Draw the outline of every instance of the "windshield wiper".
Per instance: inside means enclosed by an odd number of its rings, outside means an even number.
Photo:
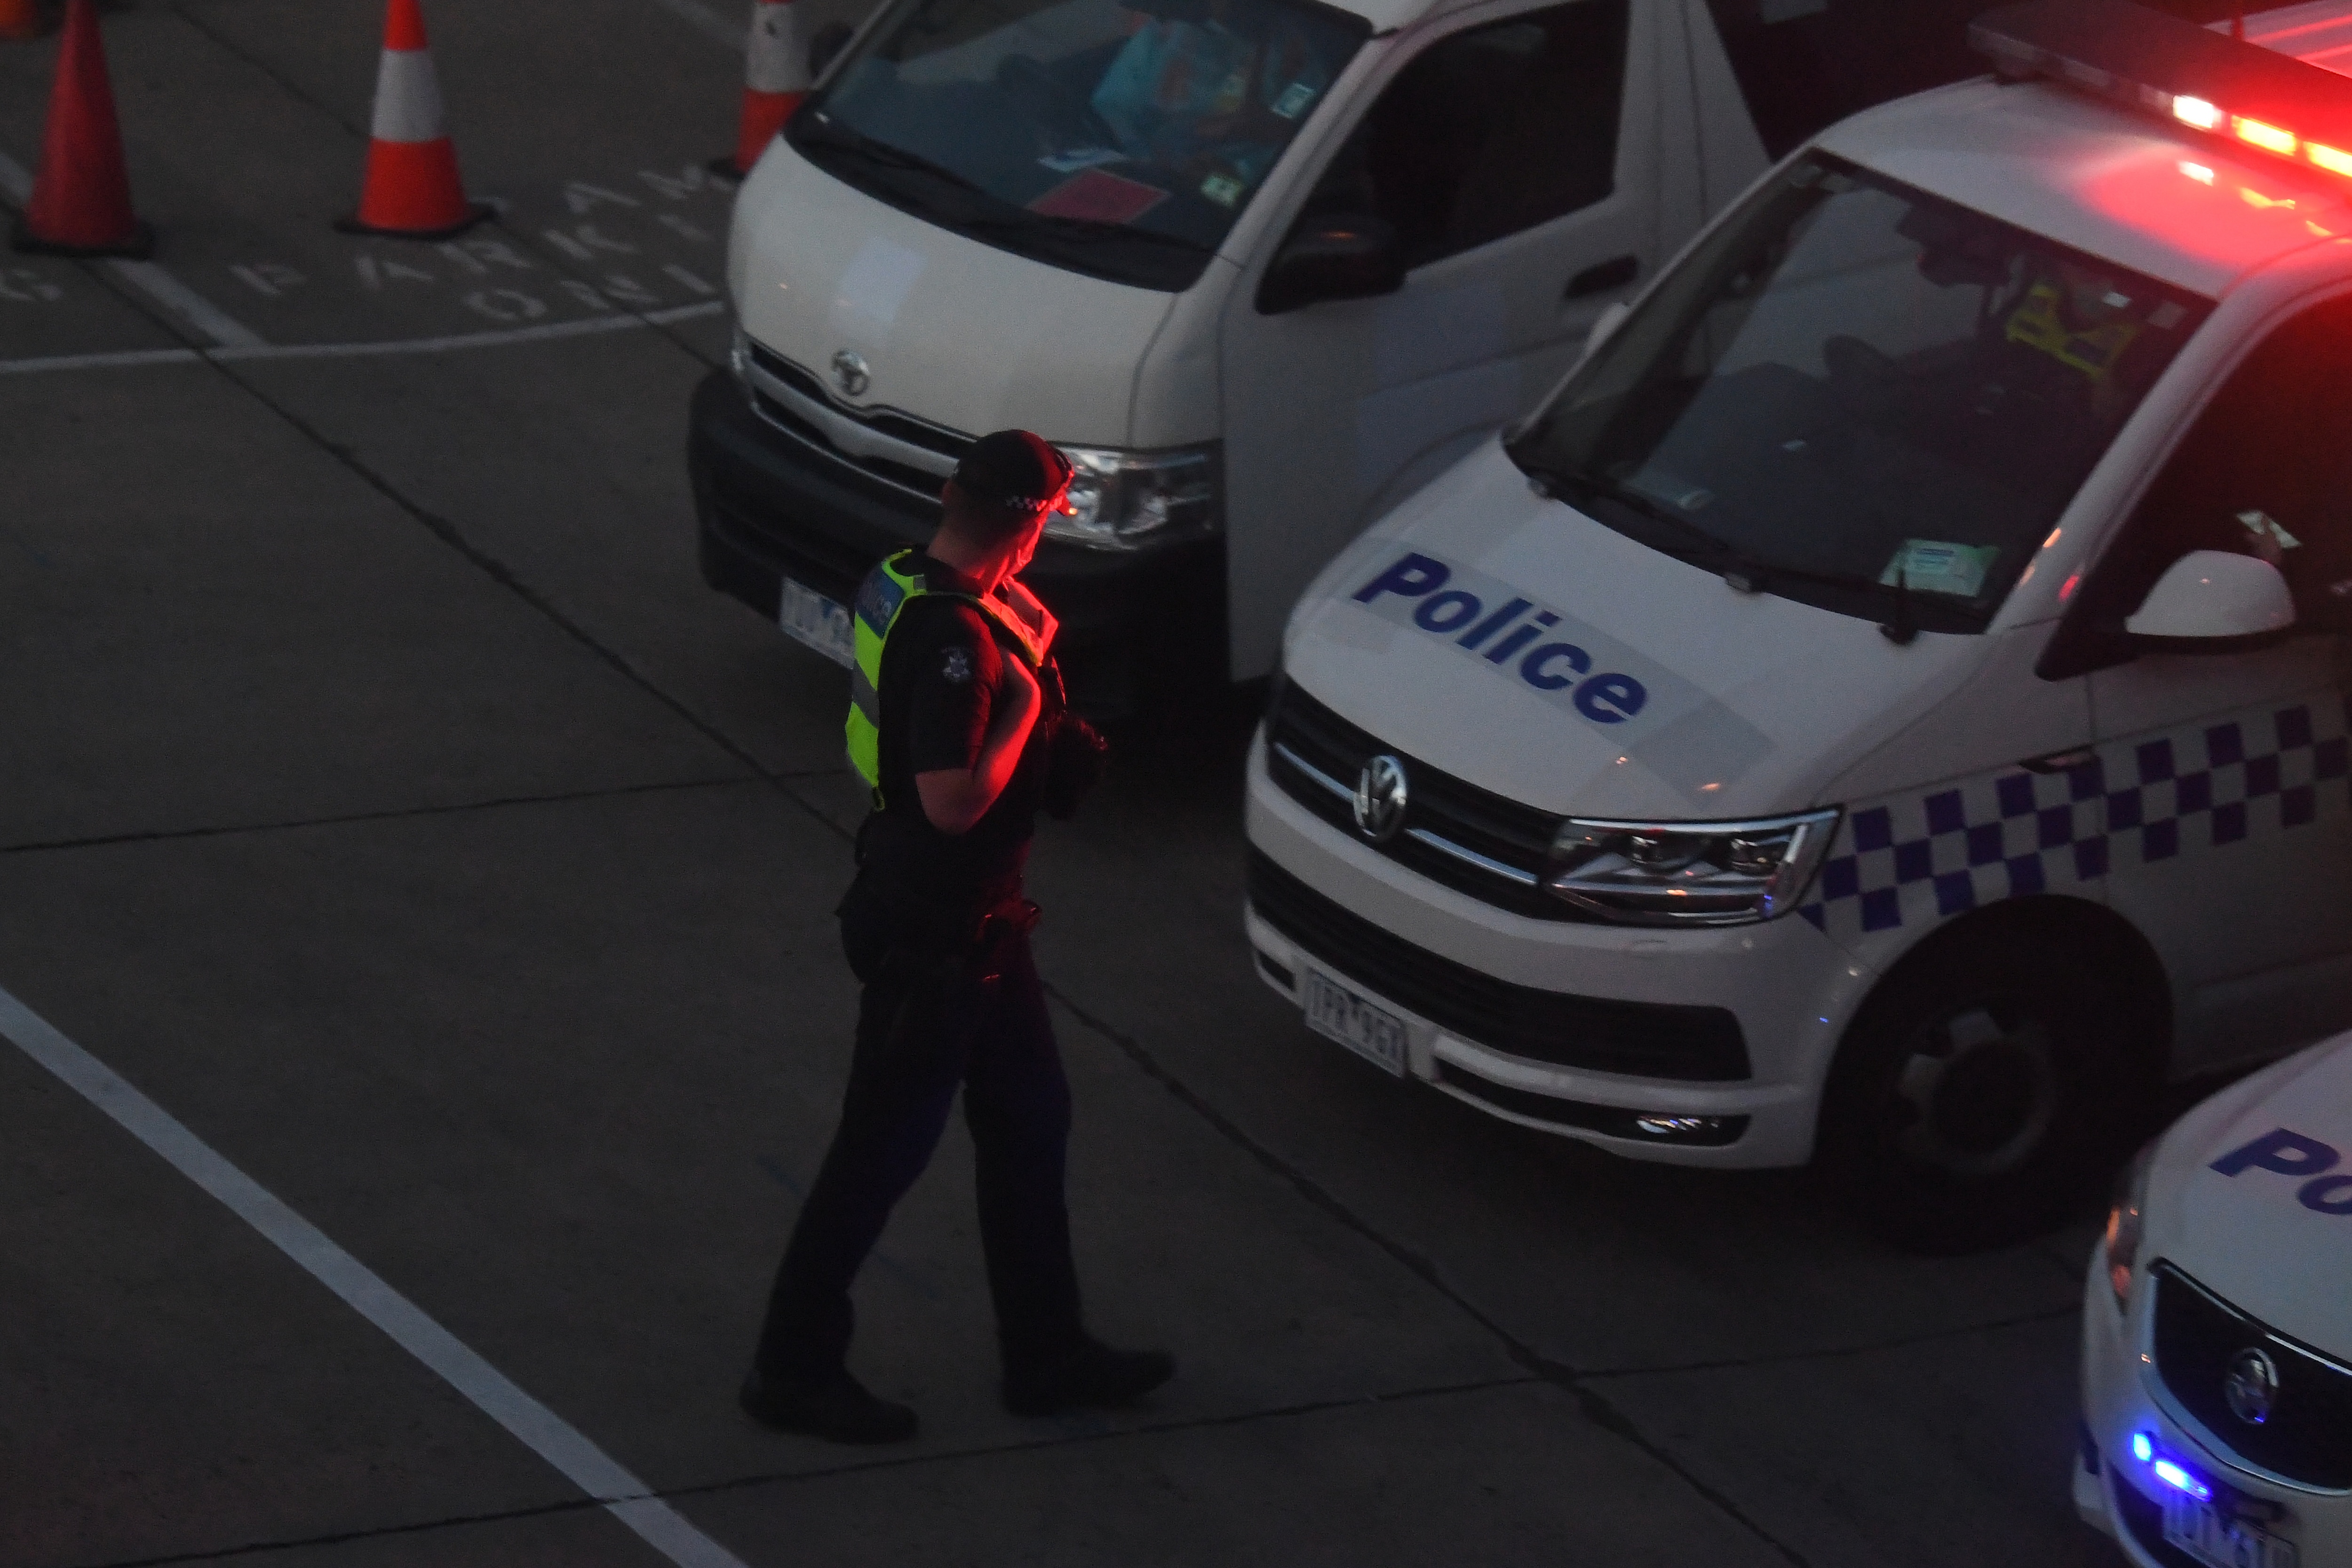
[[[1669,528],[1690,542],[1688,551],[1668,551],[1722,576],[1728,586],[1745,594],[1766,591],[1773,580],[1794,580],[1889,598],[1889,613],[1879,624],[1880,632],[1899,646],[1915,642],[1920,630],[1906,571],[1899,565],[1892,584],[1853,574],[1822,572],[1790,567],[1755,558],[1680,517],[1664,505],[1622,483],[1586,473],[1548,469],[1513,457],[1515,462],[1550,496],[1564,491],[1605,498]]]
[[[1512,455],[1517,465],[1542,487],[1540,493],[1555,497],[1564,492],[1582,497],[1605,498],[1631,509],[1648,520],[1666,526],[1688,542],[1685,550],[1673,552],[1715,571],[1722,561],[1738,559],[1738,553],[1730,545],[1681,517],[1654,498],[1619,481],[1587,472],[1554,469],[1526,462]]]
[[[922,157],[880,141],[822,115],[812,115],[806,123],[795,128],[795,134],[800,140],[814,141],[827,150],[842,152],[887,168],[923,174],[975,195],[987,196],[988,193],[966,177]]]
[[[1139,241],[1194,254],[1213,254],[1215,247],[1184,236],[1102,221],[1022,211],[1022,217],[981,215],[961,221],[964,227],[1028,235],[1043,234],[1076,242]]]

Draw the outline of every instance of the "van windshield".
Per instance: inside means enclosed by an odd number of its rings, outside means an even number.
[[[1518,465],[1608,526],[1751,588],[1856,616],[1939,631],[1982,631],[2124,421],[2210,310],[2212,302],[1821,154],[1780,173],[1675,268],[1508,444]]]
[[[1090,274],[1171,292],[1190,287],[1268,172],[1370,32],[1363,21],[1303,0],[906,0],[870,31],[866,42],[787,131],[801,153],[872,194],[979,239]]]

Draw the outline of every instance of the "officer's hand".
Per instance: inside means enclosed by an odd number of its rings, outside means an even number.
[[[1091,724],[1075,713],[1063,713],[1052,735],[1042,804],[1048,814],[1057,820],[1067,820],[1075,815],[1083,800],[1098,785],[1108,766],[1108,742]]]

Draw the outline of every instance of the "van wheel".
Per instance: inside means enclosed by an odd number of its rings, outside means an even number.
[[[2033,945],[2013,931],[1998,939],[1946,943],[1890,979],[1866,1004],[1847,1035],[1824,1100],[1822,1161],[1854,1207],[1883,1234],[1902,1246],[1938,1252],[1972,1250],[2024,1239],[2062,1223],[2128,1140],[2140,1099],[2123,1021],[2129,1014],[2114,978],[2057,945]]]

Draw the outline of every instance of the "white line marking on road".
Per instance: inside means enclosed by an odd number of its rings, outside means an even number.
[[[0,375],[205,361],[233,361],[362,357],[433,353],[494,347],[667,325],[724,313],[724,302],[712,300],[643,312],[436,338],[362,342],[289,345],[273,344],[202,350],[175,349],[0,361]]]
[[[731,49],[743,49],[748,37],[748,25],[743,22],[730,22],[717,11],[697,0],[652,0],[652,3],[679,17],[717,42]]]
[[[243,1219],[307,1271],[680,1568],[746,1568],[739,1559],[700,1531],[591,1440],[533,1398],[292,1209],[247,1176],[153,1102],[5,990],[0,988],[0,1034]]]
[[[247,348],[263,345],[266,340],[152,262],[116,259],[105,264],[115,273],[219,346]],[[0,193],[20,205],[29,201],[34,181],[29,172],[5,154],[0,154]]]
[[[115,259],[105,264],[120,277],[149,296],[156,303],[223,348],[247,349],[266,346],[266,340],[216,307],[158,265],[148,261]]]

